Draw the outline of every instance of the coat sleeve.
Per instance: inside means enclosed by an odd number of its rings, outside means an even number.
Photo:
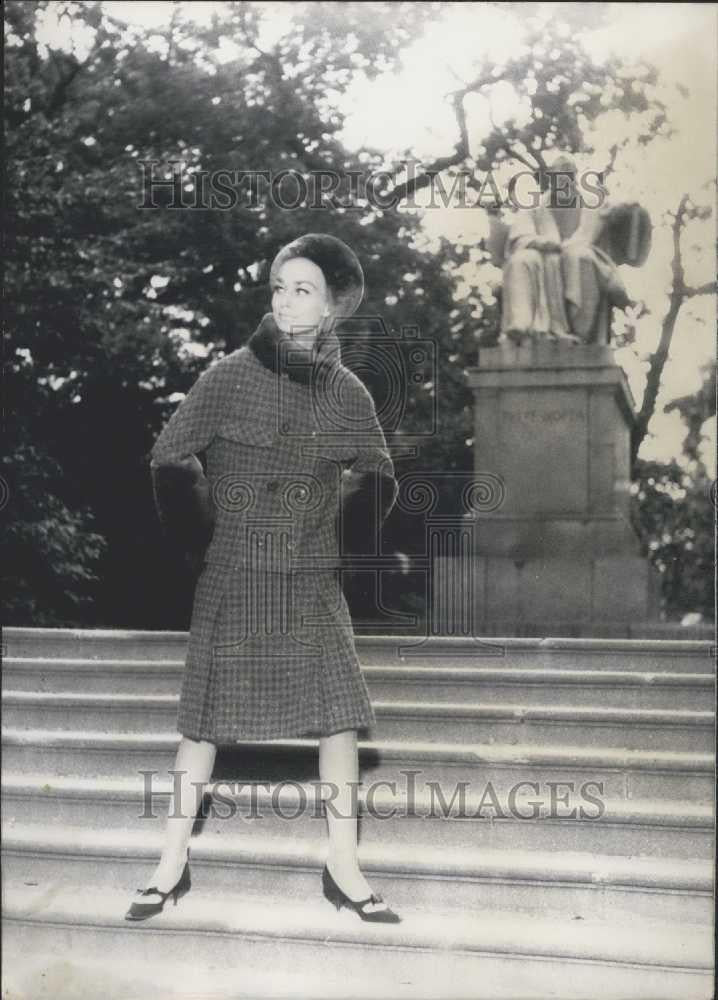
[[[358,432],[356,457],[342,477],[341,500],[338,518],[338,536],[341,556],[354,555],[370,555],[378,552],[379,535],[382,525],[395,505],[398,493],[394,467],[371,396],[363,385],[355,405],[363,412],[362,430]]]
[[[209,445],[217,429],[224,405],[226,378],[220,361],[216,362],[201,375],[182,402],[178,406],[156,441],[151,452],[152,465],[157,466],[169,464],[202,451]]]
[[[196,453],[206,449],[215,434],[224,406],[226,380],[218,363],[210,368],[199,378],[185,398],[179,405],[156,441],[151,453],[151,471],[154,500],[160,521],[172,547],[184,554],[196,569],[212,536],[215,514],[210,487]]]

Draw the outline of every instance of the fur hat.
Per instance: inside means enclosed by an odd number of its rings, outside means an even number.
[[[359,261],[353,250],[345,243],[336,237],[325,234],[309,233],[297,238],[282,248],[275,257],[270,270],[270,281],[286,261],[295,258],[306,258],[319,267],[323,274],[335,306],[337,319],[347,318],[355,312],[361,301],[364,290],[364,275]]]

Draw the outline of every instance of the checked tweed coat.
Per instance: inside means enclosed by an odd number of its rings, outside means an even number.
[[[333,332],[319,334],[312,357],[277,328],[268,313],[247,344],[209,367],[180,404],[152,448],[152,471],[158,508],[165,527],[180,545],[207,545],[195,591],[189,643],[176,726],[183,735],[220,744],[330,733],[373,724],[374,715],[355,649],[353,629],[338,570],[349,552],[372,554],[382,521],[394,505],[398,491],[393,466],[371,397],[363,383],[340,362],[339,342]],[[206,475],[195,456],[205,455]]]

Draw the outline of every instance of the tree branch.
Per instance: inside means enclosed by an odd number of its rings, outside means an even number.
[[[82,64],[74,58],[64,57],[63,61],[73,63],[65,74],[60,67],[60,59],[55,51],[51,50],[50,59],[57,72],[58,80],[48,101],[45,108],[45,116],[50,119],[65,102],[68,88],[80,71]]]
[[[67,101],[68,90],[78,74],[89,66],[101,47],[100,33],[98,30],[93,45],[85,59],[81,62],[74,56],[63,55],[63,62],[71,64],[68,71],[64,76],[60,68],[60,59],[58,53],[54,50],[50,50],[50,59],[57,71],[58,79],[49,100],[46,104],[44,110],[45,117],[49,119],[55,115]]]
[[[412,176],[405,181],[397,184],[388,193],[393,202],[397,202],[416,192],[428,186],[436,175],[444,170],[462,163],[470,154],[465,108],[463,106],[464,91],[460,91],[451,96],[460,136],[459,141],[456,143],[454,153],[434,160],[432,164],[428,165],[421,174]]]
[[[689,298],[701,295],[718,293],[718,282],[707,282],[699,286],[691,287],[684,287],[683,292],[685,298]]]
[[[168,47],[166,60],[168,65],[173,65],[176,48],[176,37],[180,11],[179,4],[175,2],[172,7],[172,11],[169,25],[167,31],[167,41]]]
[[[689,195],[684,193],[673,216],[672,229],[673,255],[671,264],[672,278],[668,309],[662,321],[659,342],[655,352],[651,356],[643,399],[632,433],[632,462],[636,459],[638,452],[647,432],[648,425],[654,413],[664,368],[668,357],[678,315],[682,305],[687,296],[681,247],[681,234],[689,203]]]
[[[454,152],[446,156],[437,158],[430,164],[426,166],[423,172],[395,185],[388,194],[394,201],[398,201],[417,191],[427,187],[436,175],[444,170],[462,163],[470,155],[470,147],[464,102],[467,94],[480,92],[484,87],[495,84],[506,77],[506,73],[495,75],[487,66],[474,80],[449,95],[453,108],[459,134],[459,139],[454,148]]]
[[[604,180],[613,172],[620,147],[618,143],[614,143],[609,150],[609,161],[603,172]]]

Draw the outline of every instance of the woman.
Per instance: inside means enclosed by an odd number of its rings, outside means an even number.
[[[217,744],[318,735],[320,779],[336,796],[327,814],[329,851],[322,877],[324,894],[335,906],[353,909],[363,921],[396,922],[400,919],[371,888],[358,866],[356,800],[358,776],[357,730],[376,721],[355,651],[351,621],[340,583],[336,517],[340,514],[342,540],[349,546],[364,549],[397,499],[394,470],[370,395],[361,381],[341,364],[334,322],[355,312],[363,294],[363,273],[357,257],[345,243],[329,235],[307,234],[280,250],[271,267],[272,307],[246,345],[214,364],[202,375],[171,418],[152,450],[153,481],[160,515],[169,533],[191,548],[202,569],[197,582],[177,726],[182,736],[173,770],[181,776],[175,788],[183,803],[196,802],[195,791],[211,779]],[[164,847],[157,868],[125,917],[140,921],[160,911],[170,894],[175,902],[190,886],[188,843],[195,817],[170,808]],[[196,455],[206,456],[206,476]]]

